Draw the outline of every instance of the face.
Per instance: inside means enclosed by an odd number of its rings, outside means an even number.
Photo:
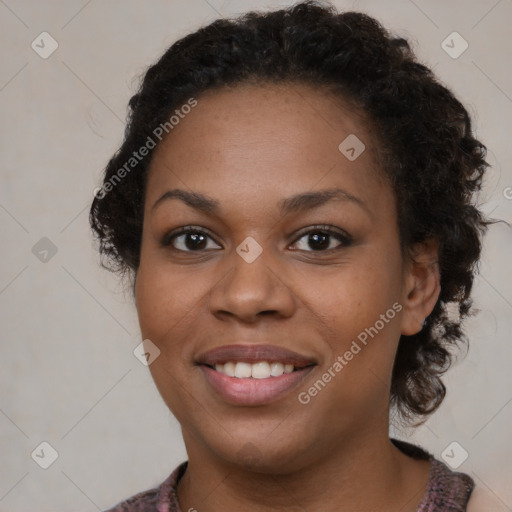
[[[141,256],[136,283],[136,302],[143,339],[149,339],[161,352],[149,367],[162,398],[180,422],[189,454],[277,472],[310,464],[353,443],[387,431],[391,372],[399,337],[415,323],[409,304],[415,280],[400,251],[394,193],[381,176],[371,135],[359,117],[332,97],[301,85],[246,86],[238,89],[209,91],[197,98],[197,104],[156,148],[148,176]]]

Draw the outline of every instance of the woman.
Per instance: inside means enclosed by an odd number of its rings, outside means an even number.
[[[112,511],[147,510],[169,511],[294,510],[400,511],[465,510],[475,482],[468,475],[454,472],[419,447],[388,438],[390,410],[417,425],[439,407],[446,390],[439,377],[450,365],[449,348],[464,339],[460,324],[471,308],[470,291],[487,221],[471,202],[486,169],[485,148],[474,136],[466,108],[414,56],[406,40],[391,36],[375,19],[357,12],[338,13],[315,2],[303,2],[288,9],[217,21],[176,42],[146,74],[139,92],[130,99],[130,118],[122,146],[109,163],[89,216],[108,267],[130,275],[132,282],[147,362],[161,396],[181,425],[188,458],[159,486],[115,506]]]

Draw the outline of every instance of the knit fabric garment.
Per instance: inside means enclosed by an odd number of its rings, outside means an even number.
[[[416,512],[465,512],[474,485],[474,481],[466,474],[452,471],[445,464],[415,445],[392,439],[392,441],[401,451],[414,458],[430,460],[431,464],[429,478],[425,492]],[[179,481],[186,471],[188,462],[182,462],[162,484],[155,488],[139,493],[105,512],[183,512],[179,504],[177,494],[177,488]]]

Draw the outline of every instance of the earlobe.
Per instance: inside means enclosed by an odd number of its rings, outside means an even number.
[[[440,275],[438,263],[438,244],[436,239],[428,239],[414,247],[411,251],[405,278],[403,305],[404,312],[402,316],[402,334],[408,336],[420,332],[424,325],[425,320],[434,308],[440,293]]]

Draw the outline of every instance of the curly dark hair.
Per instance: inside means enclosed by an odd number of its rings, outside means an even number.
[[[119,170],[148,139],[156,127],[167,121],[174,110],[189,99],[211,89],[248,83],[298,83],[329,88],[367,120],[375,133],[383,172],[395,191],[401,247],[407,252],[417,243],[433,237],[439,242],[440,297],[420,333],[400,338],[392,376],[391,403],[402,419],[420,423],[441,404],[446,392],[440,377],[451,365],[454,347],[467,341],[461,322],[470,313],[472,306],[470,294],[480,255],[482,237],[489,223],[475,205],[474,198],[481,187],[483,175],[487,167],[485,146],[473,136],[471,120],[467,111],[448,88],[440,83],[429,68],[419,62],[406,39],[392,35],[374,18],[359,12],[338,13],[332,6],[306,0],[289,8],[264,13],[251,12],[235,19],[219,19],[177,41],[147,70],[139,90],[129,101],[129,114],[123,143],[104,170],[103,191],[94,198],[90,211],[90,222],[97,238],[103,267],[136,277],[140,255],[146,178],[154,149],[117,183],[112,182]]]

